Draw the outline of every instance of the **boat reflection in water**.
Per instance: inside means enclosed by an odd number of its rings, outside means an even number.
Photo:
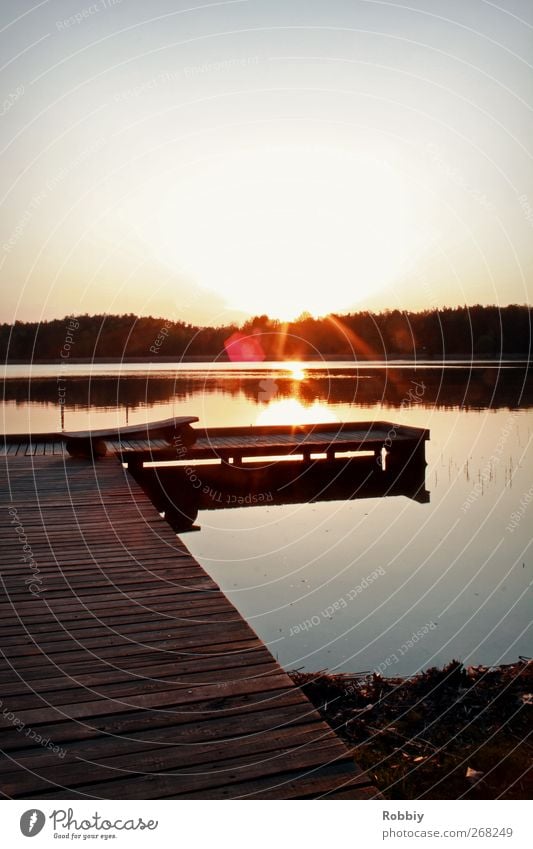
[[[404,464],[383,469],[375,456],[360,456],[348,459],[318,460],[309,463],[287,460],[266,463],[249,462],[244,469],[225,462],[205,465],[168,466],[132,469],[134,475],[156,506],[177,533],[199,529],[194,523],[199,510],[212,510],[331,501],[404,496],[420,503],[429,503],[429,493],[425,487],[426,462],[422,452],[417,452]]]

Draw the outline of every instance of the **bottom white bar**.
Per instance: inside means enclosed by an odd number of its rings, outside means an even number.
[[[228,846],[234,849],[266,849],[292,847],[338,846],[344,849],[351,847],[394,847],[483,846],[523,848],[530,845],[531,827],[526,818],[527,802],[511,801],[425,801],[421,802],[343,801],[326,804],[326,800],[307,802],[275,801],[106,801],[6,801],[2,803],[2,845],[8,848],[31,845],[37,847],[59,846],[67,844],[126,847],[199,847]]]

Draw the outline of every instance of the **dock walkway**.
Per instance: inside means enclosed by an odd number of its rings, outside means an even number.
[[[139,486],[113,455],[94,463],[67,457],[62,442],[52,438],[36,442],[16,440],[4,444],[1,477],[0,718],[0,793],[6,798],[203,799],[235,798],[364,799],[379,796],[369,780],[356,766],[353,757],[283,670],[266,647],[172,531]]]
[[[385,448],[395,465],[408,463],[417,455],[424,455],[425,443],[429,438],[429,430],[381,421],[332,423],[323,424],[209,428],[189,427],[188,432],[192,438],[182,442],[179,435],[174,439],[167,437],[131,438],[131,430],[143,431],[143,427],[118,429],[105,441],[107,453],[118,457],[125,462],[139,465],[146,462],[174,461],[191,462],[198,460],[239,464],[245,459],[254,460],[260,457],[271,458],[280,456],[308,461],[316,457],[332,460],[349,452],[378,454]],[[68,440],[59,434],[49,433],[36,435],[31,439],[25,434],[5,436],[0,443],[0,456],[10,457],[63,455],[68,447]],[[195,421],[191,418],[181,421]]]

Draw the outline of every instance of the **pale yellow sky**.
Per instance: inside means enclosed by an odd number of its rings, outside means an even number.
[[[215,324],[259,312],[287,319],[305,310],[317,314],[361,308],[423,308],[454,304],[529,302],[533,237],[532,117],[533,7],[525,0],[494,4],[480,0],[419,0],[408,5],[370,0],[246,0],[213,4],[98,0],[95,4],[57,0],[35,4],[3,2],[0,38],[4,59],[2,122],[2,320],[35,320],[82,312],[131,312]]]

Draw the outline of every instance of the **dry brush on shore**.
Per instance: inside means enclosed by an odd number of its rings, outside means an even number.
[[[531,738],[531,715],[533,700],[533,661],[524,658],[515,663],[494,667],[467,667],[455,660],[442,669],[432,668],[409,678],[385,678],[377,674],[339,674],[292,672],[291,677],[307,695],[329,724],[353,750],[356,761],[368,774],[387,799],[530,798],[532,789],[533,742]]]

